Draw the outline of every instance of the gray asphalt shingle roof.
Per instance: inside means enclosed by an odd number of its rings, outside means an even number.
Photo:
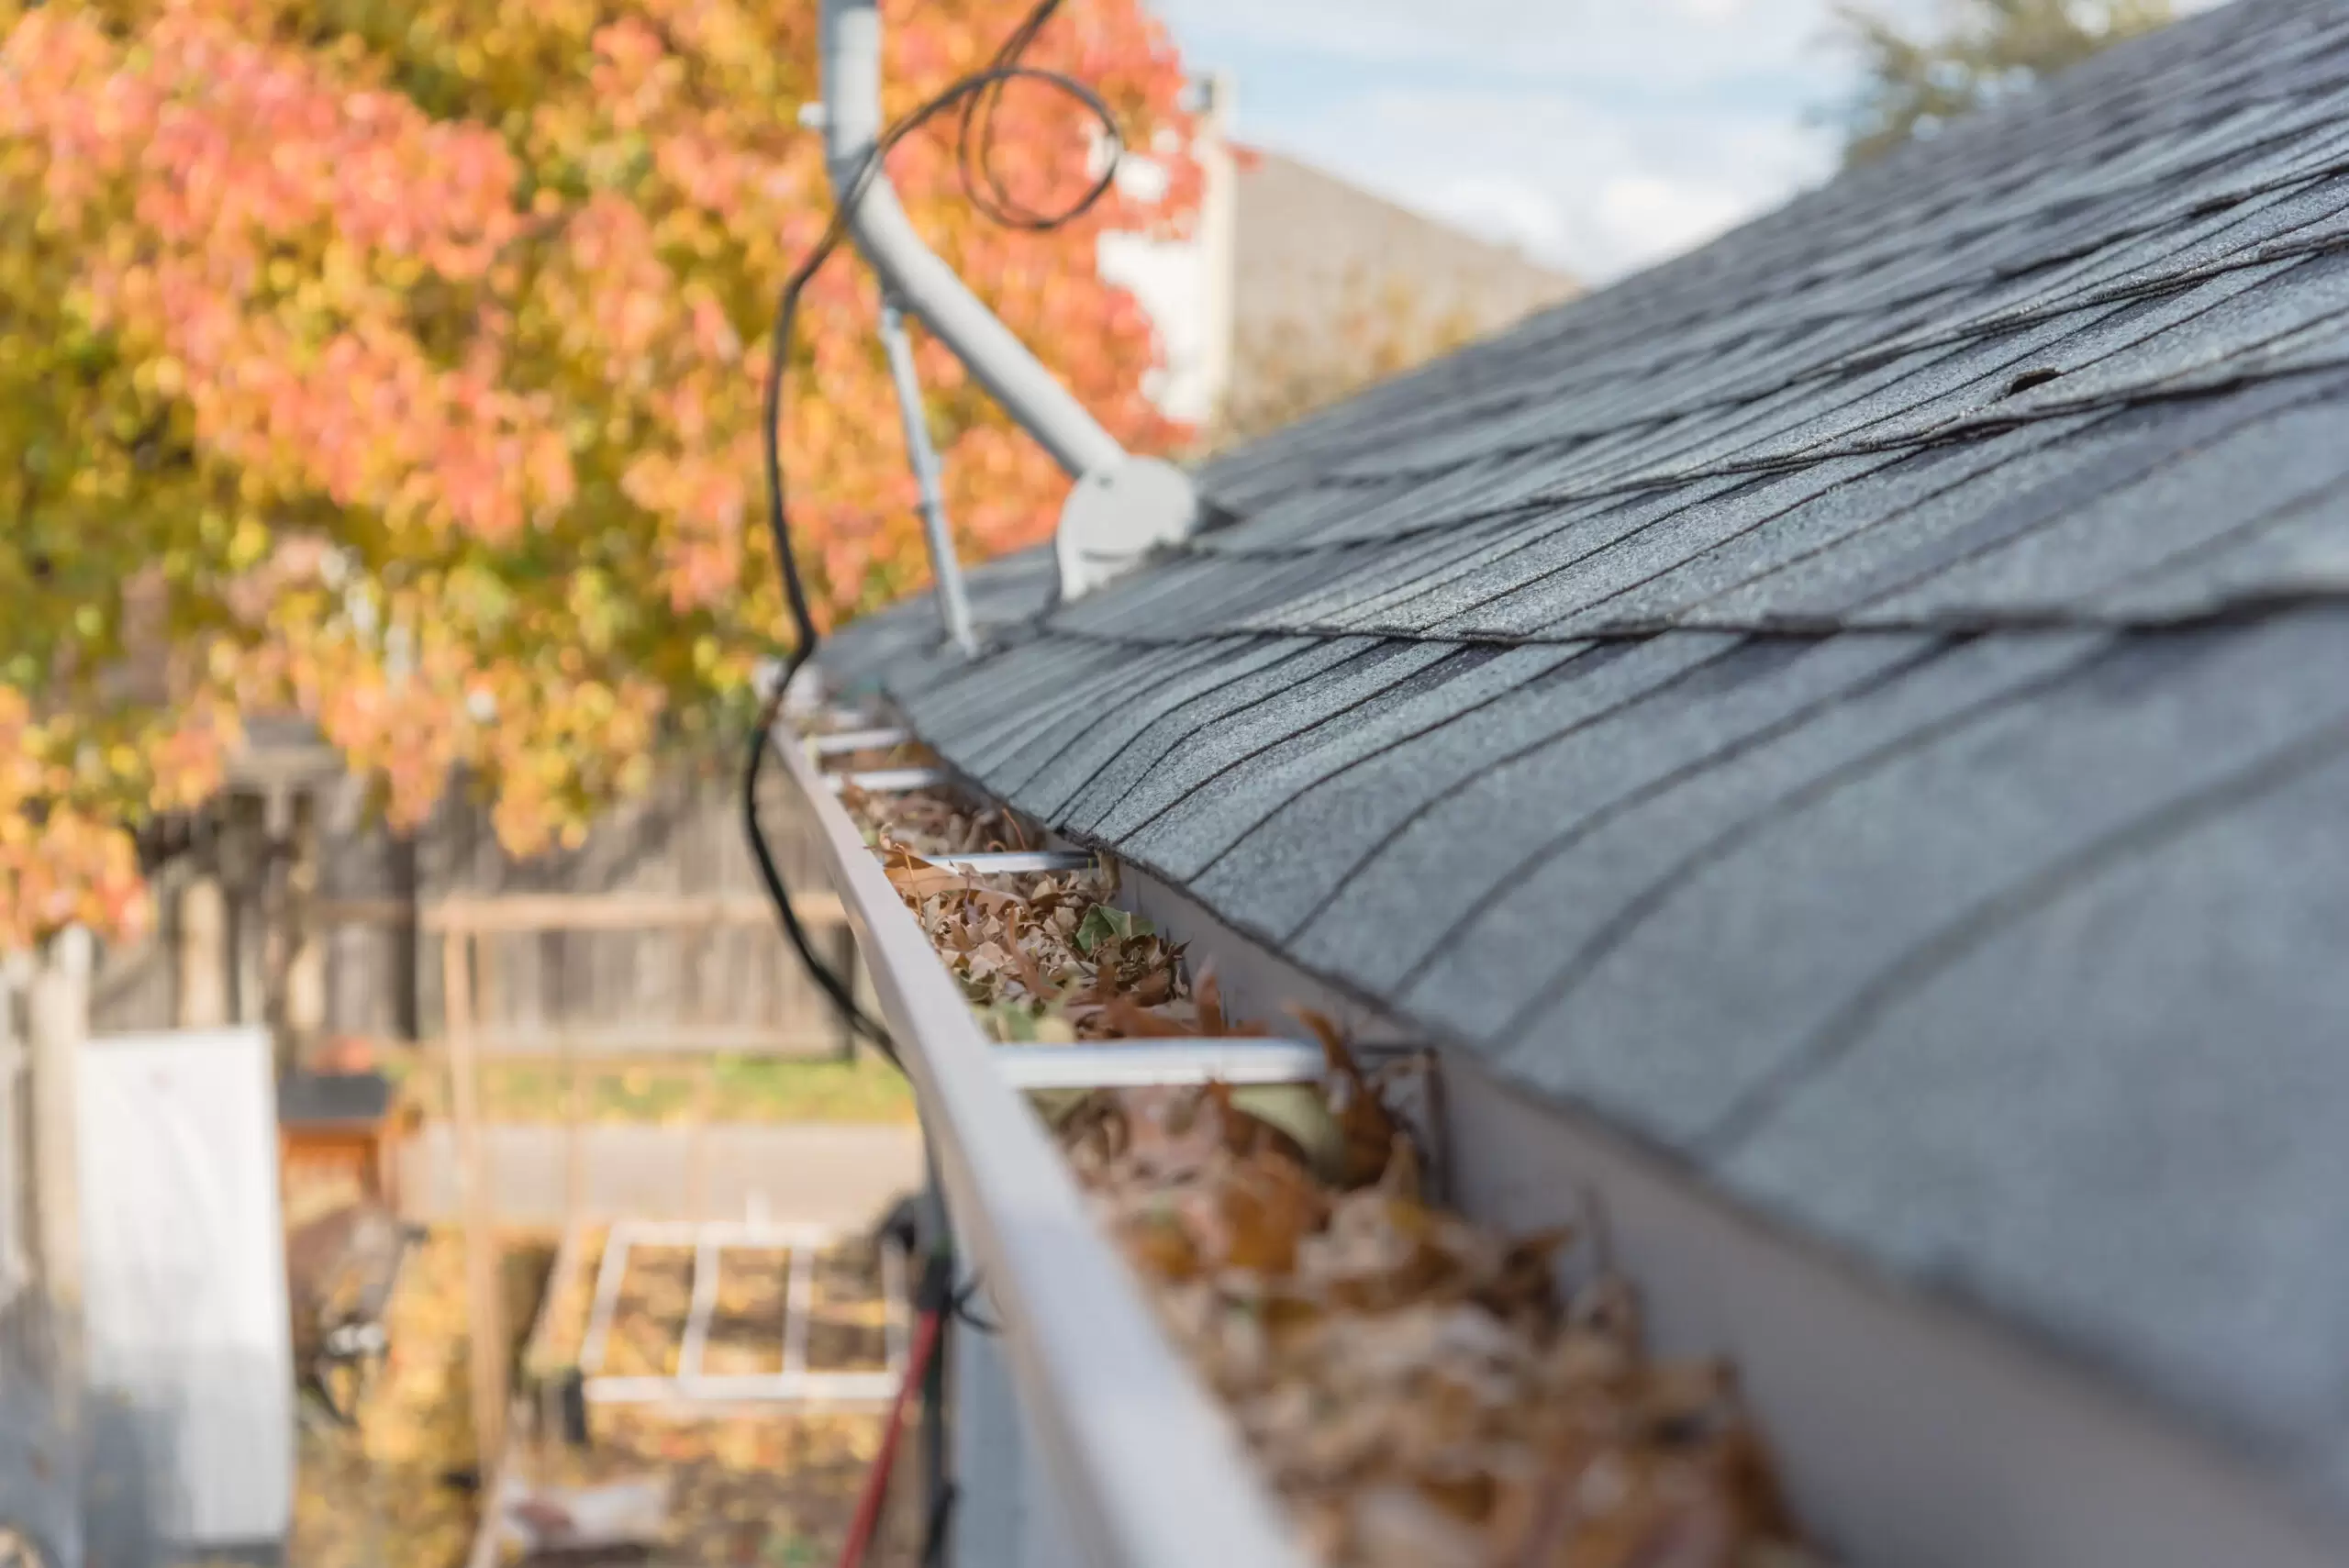
[[[994,646],[974,664],[943,656],[926,600],[847,628],[825,655],[835,673],[886,687],[927,740],[988,790],[1171,881],[1301,965],[1482,1058],[1526,1090],[1589,1106],[1783,1225],[2064,1349],[2341,1505],[2349,1501],[2349,7],[2310,0],[2242,0],[2099,58],[2043,94],[1837,181],[1698,252],[1575,303],[1205,467],[1200,483],[1225,522],[1126,582],[1057,609],[1041,555],[974,573]]]

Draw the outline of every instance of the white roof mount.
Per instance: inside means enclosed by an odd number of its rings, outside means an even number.
[[[971,373],[1076,483],[1063,510],[1054,545],[1062,599],[1074,599],[1135,564],[1152,549],[1189,535],[1198,511],[1196,493],[1188,475],[1167,462],[1129,453],[926,244],[912,226],[885,172],[875,172],[848,215],[848,234],[882,279],[885,296],[916,317],[962,361]],[[848,196],[881,134],[881,30],[875,0],[823,0],[821,45],[827,164],[836,193]],[[971,646],[957,564],[933,495],[926,492],[924,510],[949,634],[967,650]],[[907,356],[896,380],[918,474],[923,473],[928,445]]]

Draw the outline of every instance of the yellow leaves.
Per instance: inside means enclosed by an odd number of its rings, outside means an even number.
[[[239,517],[234,525],[227,553],[227,563],[232,571],[245,571],[259,565],[269,553],[272,542],[270,532],[264,524],[253,515],[247,514]]]
[[[135,933],[145,926],[152,912],[138,871],[135,849],[128,833],[81,810],[51,803],[38,822],[21,816],[0,820],[0,947],[25,950],[69,925],[84,924],[106,933]]]
[[[433,0],[319,15],[292,0],[192,0],[95,12],[61,6],[0,12],[0,505],[14,521],[0,551],[1,673],[48,681],[65,652],[113,659],[119,618],[89,593],[39,586],[10,547],[51,536],[72,582],[114,584],[148,562],[168,562],[172,702],[294,703],[382,784],[398,821],[417,820],[460,762],[473,766],[513,846],[556,842],[642,777],[661,716],[726,713],[782,616],[755,511],[765,317],[784,273],[823,226],[829,198],[818,144],[777,110],[815,94],[813,6]],[[872,284],[843,265],[812,295],[787,441],[804,555],[829,620],[922,583],[928,572],[886,379],[872,333]],[[1147,446],[1170,436],[1137,393],[1153,353],[1146,325],[1095,274],[1095,226],[1010,245],[973,222],[941,146],[907,147],[899,177],[910,212],[979,290],[1032,329],[1064,381],[1123,438]],[[1065,484],[932,344],[921,345],[958,529],[981,552],[1047,533]],[[1137,135],[1182,125],[1179,72],[1134,0],[1096,0],[1047,32],[1040,57],[1075,66],[1134,116]],[[892,23],[893,91],[928,91],[991,52],[1010,16],[996,5],[947,5]],[[189,757],[102,769],[114,794],[78,797],[95,826],[194,805],[210,771]],[[1008,167],[1028,190],[1074,147],[1068,123],[1014,105],[1004,124]],[[274,539],[295,525],[330,539],[344,576],[332,584],[271,574]],[[81,668],[71,700],[106,705],[125,733],[170,734],[169,713],[98,691]],[[1164,945],[1118,938],[1108,967],[1141,986],[1169,969]],[[423,590],[468,570],[502,584],[504,607]],[[1022,942],[990,939],[1013,963],[989,981],[1026,992]],[[479,676],[495,697],[494,726],[467,709]],[[1073,977],[1037,964],[1041,986],[1090,985],[1097,964]],[[111,851],[86,863],[110,891],[125,861]],[[579,648],[588,662],[548,673],[543,653]]]
[[[464,1313],[462,1250],[453,1230],[437,1230],[409,1255],[388,1307],[389,1363],[362,1401],[357,1432],[305,1430],[298,1458],[289,1559],[314,1568],[446,1568],[462,1559],[473,1521],[473,1496],[441,1482],[445,1473],[471,1462],[472,1447],[462,1394]]]
[[[171,718],[135,717],[102,723],[62,713],[40,719],[23,691],[0,684],[0,949],[21,949],[72,923],[86,924],[108,935],[137,931],[151,915],[132,840],[108,809],[124,798],[162,809],[217,788],[227,746],[237,735],[233,716],[206,701]]]

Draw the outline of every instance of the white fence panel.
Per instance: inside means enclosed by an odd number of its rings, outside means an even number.
[[[162,1033],[91,1040],[79,1054],[77,1161],[83,1231],[88,1370],[95,1398],[119,1400],[132,1417],[161,1535],[189,1546],[261,1545],[281,1541],[290,1520],[295,1418],[271,1056],[266,1037],[255,1029]]]

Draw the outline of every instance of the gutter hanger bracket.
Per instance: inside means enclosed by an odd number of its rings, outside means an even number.
[[[874,177],[848,217],[848,234],[882,280],[883,289],[951,350],[973,375],[1074,482],[1054,539],[1062,599],[1074,599],[1110,580],[1154,548],[1188,536],[1198,512],[1197,495],[1188,474],[1163,460],[1130,455],[926,244],[912,226],[885,172]],[[824,130],[828,170],[836,194],[847,194],[881,134],[881,32],[876,0],[823,0],[821,15],[822,106],[819,117]],[[944,583],[953,563],[933,562]]]

